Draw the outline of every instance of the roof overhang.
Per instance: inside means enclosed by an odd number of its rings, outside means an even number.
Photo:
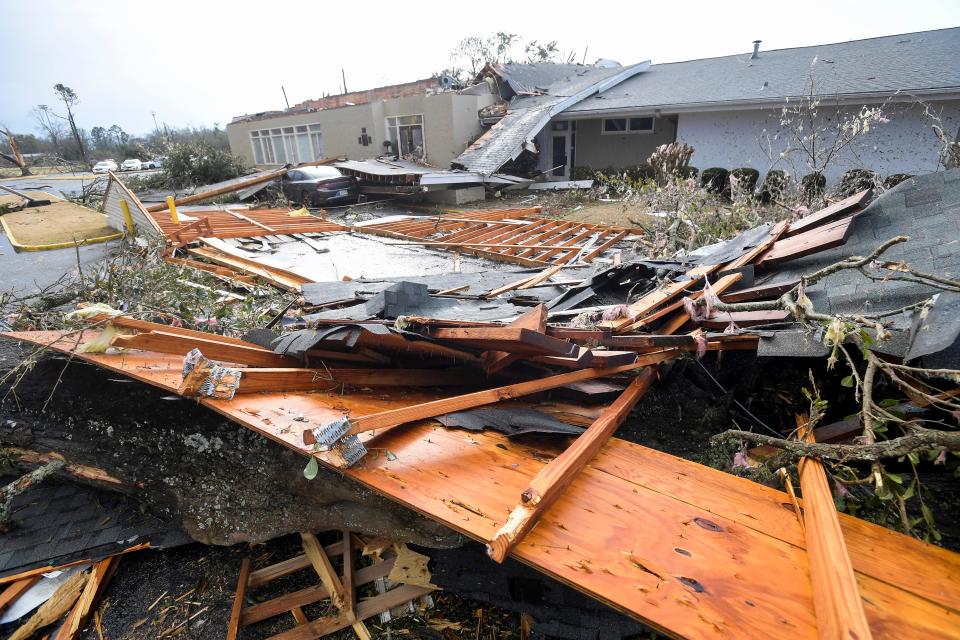
[[[788,96],[762,100],[758,99],[746,100],[650,105],[572,111],[559,113],[565,119],[574,120],[621,115],[654,115],[658,112],[673,114],[722,111],[734,111],[779,108],[788,104],[808,99],[809,96]],[[960,86],[940,89],[930,89],[910,91],[862,93],[816,96],[822,104],[846,105],[855,104],[872,104],[889,102],[900,103],[909,103],[921,98],[939,100],[960,100]]]

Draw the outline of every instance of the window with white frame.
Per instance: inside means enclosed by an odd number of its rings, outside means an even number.
[[[315,161],[323,158],[323,142],[320,124],[312,124],[251,131],[250,135],[255,164],[292,164]]]
[[[423,125],[425,120],[422,115],[410,115],[406,116],[386,117],[387,136],[393,146],[393,151],[397,153],[402,157],[409,156],[420,159],[425,158],[426,154]]]
[[[652,133],[654,130],[654,117],[631,117],[629,118],[607,118],[602,121],[602,134],[614,135],[618,134],[639,133]]]

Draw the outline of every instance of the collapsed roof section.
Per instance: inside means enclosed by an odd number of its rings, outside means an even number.
[[[369,194],[383,194],[410,193],[435,191],[473,185],[483,185],[498,188],[528,185],[530,180],[499,174],[484,174],[476,171],[446,170],[419,164],[406,160],[377,158],[360,161],[350,160],[339,162],[334,165],[343,172],[357,178],[361,184],[361,192]]]
[[[509,100],[505,115],[494,126],[454,160],[453,167],[489,175],[497,171],[506,163],[516,158],[525,150],[536,151],[534,138],[554,116],[591,96],[599,94],[649,69],[650,60],[629,67],[545,63],[526,65],[522,64],[488,65],[483,74],[497,85],[502,99]]]

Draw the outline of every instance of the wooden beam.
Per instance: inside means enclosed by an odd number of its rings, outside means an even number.
[[[623,373],[670,359],[678,353],[672,349],[641,355],[634,364],[604,369],[588,368],[538,379],[414,405],[367,415],[350,421],[349,434],[354,434],[430,418],[447,413],[469,409],[556,388],[569,383]],[[313,430],[308,429],[303,432],[303,442],[308,445],[315,444],[317,440]]]
[[[329,594],[323,585],[314,585],[249,606],[244,609],[241,618],[241,626],[245,626],[280,615],[297,607],[304,607],[328,598]],[[358,569],[355,574],[355,586],[360,587],[370,583],[377,579],[389,575],[394,563],[392,558]]]
[[[189,196],[185,196],[174,201],[175,206],[179,206],[209,199],[217,196],[235,192],[260,183],[269,181],[287,174],[287,168],[285,167],[271,172],[260,175],[245,181],[234,183],[230,185],[197,193]],[[146,211],[153,213],[165,211],[167,207],[166,203],[162,203],[146,208]]]
[[[254,393],[272,391],[280,392],[330,390],[344,384],[358,386],[437,387],[448,386],[475,386],[483,382],[484,378],[474,369],[457,368],[433,369],[389,369],[385,368],[353,369],[255,368],[249,367],[243,369],[237,393]]]
[[[301,533],[304,552],[310,560],[322,583],[329,593],[331,602],[336,608],[340,610],[343,616],[350,624],[361,640],[370,640],[370,635],[362,621],[362,618],[358,618],[355,611],[346,607],[344,587],[316,537],[310,533]],[[348,557],[349,553],[345,553],[344,558]]]
[[[844,244],[852,229],[853,215],[829,224],[823,227],[816,228],[777,242],[757,259],[756,265],[763,266],[778,264],[824,251]]]
[[[516,328],[524,328],[544,334],[546,330],[547,312],[545,305],[541,304],[523,314],[510,324]],[[488,375],[504,369],[522,356],[508,351],[490,350],[482,354],[484,370]]]
[[[324,552],[315,535],[311,533],[300,533],[304,552],[328,593],[332,604],[338,609],[342,611],[344,607],[343,588],[329,559]]]
[[[249,581],[251,564],[249,558],[244,558],[241,564],[237,584],[226,634],[226,640],[237,640],[239,632],[241,618],[241,614],[244,608],[245,596]]]
[[[253,589],[295,572],[311,566],[311,562],[305,553],[294,557],[254,571],[250,575],[248,588]],[[324,552],[328,557],[342,555],[343,551],[342,543],[338,541],[324,547]],[[362,548],[356,545],[356,548]]]
[[[432,589],[411,585],[403,585],[376,596],[362,601],[358,603],[356,616],[358,620],[363,620],[430,593]],[[333,617],[324,617],[296,627],[288,631],[271,636],[269,640],[316,640],[350,626],[351,623],[344,614]]]
[[[808,231],[826,224],[846,215],[858,211],[873,197],[872,189],[867,189],[830,205],[825,208],[790,223],[789,227],[783,237],[790,237]]]
[[[346,551],[343,555],[343,578],[344,612],[348,619],[358,620],[353,625],[354,631],[360,640],[373,640],[362,620],[357,619],[356,610],[357,599],[356,594],[356,580],[350,531],[343,530],[343,545]]]
[[[798,465],[803,501],[804,529],[819,639],[826,640],[846,639],[869,640],[872,636],[855,576],[847,550],[830,487],[821,461],[811,458],[802,458]],[[814,442],[813,432],[809,429],[806,416],[797,416],[797,425],[803,439],[808,442]]]
[[[267,349],[251,344],[244,346],[218,340],[211,333],[208,339],[181,335],[164,331],[152,331],[147,333],[140,333],[132,336],[118,335],[113,338],[111,346],[184,356],[194,348],[198,348],[207,358],[218,361],[262,367],[295,367],[301,363],[294,358],[277,354]]]
[[[648,389],[656,376],[656,369],[650,366],[638,374],[618,398],[572,445],[538,472],[521,496],[521,503],[514,508],[507,520],[488,543],[486,552],[497,562],[502,563],[510,552],[536,524],[543,515],[577,476],[582,468],[592,460],[626,418],[631,410]]]
[[[478,327],[456,328],[438,328],[430,331],[430,336],[436,339],[464,346],[492,350],[541,355],[552,355],[571,356],[575,351],[576,344],[550,337],[537,330],[512,325],[507,327],[491,328]]]
[[[33,586],[40,579],[39,575],[27,577],[12,583],[4,589],[0,595],[0,614],[16,602],[22,594]]]

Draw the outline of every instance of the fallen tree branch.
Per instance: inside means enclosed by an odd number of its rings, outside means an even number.
[[[916,452],[935,449],[951,451],[960,451],[960,433],[950,432],[920,428],[914,428],[911,433],[890,440],[866,444],[840,444],[808,443],[774,437],[765,434],[736,430],[727,430],[710,438],[713,444],[719,444],[740,441],[772,446],[781,449],[794,458],[809,457],[840,462],[857,461],[876,461],[889,458],[896,458]]]
[[[57,459],[51,461],[10,483],[0,490],[0,533],[9,530],[13,499],[33,485],[41,482],[49,476],[65,466],[65,460]]]

